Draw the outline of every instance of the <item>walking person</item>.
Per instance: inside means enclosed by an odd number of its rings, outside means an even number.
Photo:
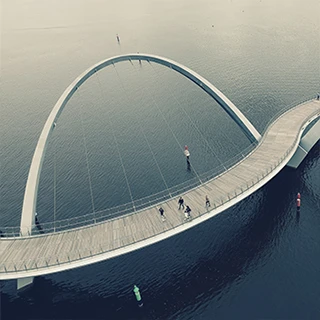
[[[166,217],[165,219],[164,210],[161,206],[159,209],[160,215],[162,219],[162,221],[165,221]]]
[[[207,195],[206,194],[205,200],[206,200],[205,204],[207,208],[211,206],[210,201]]]
[[[191,217],[190,212],[191,214],[191,208],[187,205],[186,204],[185,216],[185,220],[189,220]]]
[[[178,201],[179,206],[178,210],[182,209],[180,208],[184,209],[184,201],[182,197],[180,197]]]
[[[37,212],[35,212],[35,224],[38,225],[39,225],[39,221],[37,216]]]

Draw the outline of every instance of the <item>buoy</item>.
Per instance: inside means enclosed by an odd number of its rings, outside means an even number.
[[[134,287],[133,291],[135,294],[137,302],[138,302],[138,306],[141,307],[143,306],[142,298],[138,287],[135,284]]]
[[[297,211],[300,211],[301,203],[301,197],[300,193],[297,193],[297,197],[296,202]]]

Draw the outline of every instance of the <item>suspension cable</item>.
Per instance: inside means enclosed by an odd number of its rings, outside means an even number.
[[[57,176],[56,153],[56,137],[54,137],[54,144],[53,142],[54,150],[54,155],[53,160],[54,158],[53,169],[53,208],[53,223],[54,233],[55,231],[56,214],[57,206]],[[56,127],[56,123],[54,121],[54,128]]]
[[[95,209],[93,192],[91,175],[90,172],[89,161],[87,145],[86,137],[84,127],[83,112],[82,108],[82,104],[80,103],[79,113],[81,122],[82,134],[83,139],[83,143],[85,151],[86,162],[88,177],[89,186],[91,199],[92,208],[92,212],[95,213]],[[80,92],[79,88],[77,89],[80,99],[80,101],[82,101]]]
[[[136,207],[135,206],[131,189],[125,168],[122,157],[116,137],[114,132],[112,123],[109,117],[108,116],[109,122],[113,136],[115,143],[116,147],[119,157],[121,165],[124,175],[129,193],[134,211],[136,211]],[[98,81],[101,93],[101,97],[103,97],[103,92],[101,83],[98,75],[96,71],[96,74]]]
[[[161,176],[167,190],[170,196],[171,198],[172,196],[168,186],[164,176],[159,165],[154,153],[148,140],[142,125],[141,124],[139,120],[138,119],[140,131],[142,132],[145,140],[146,141],[150,151]],[[121,79],[117,70],[115,66],[114,69],[117,75],[122,88],[124,92],[125,93],[127,93],[126,92],[122,79]],[[129,99],[127,95],[128,94],[124,94],[126,98],[130,105],[130,103]]]
[[[188,118],[193,126],[200,135],[202,139],[200,140],[203,141],[204,141],[212,152],[216,159],[218,160],[225,170],[226,170],[226,168],[223,163],[216,154],[213,149],[210,145],[208,141],[201,132],[197,125],[195,123],[191,118],[190,116],[185,110],[182,106],[180,102],[173,93],[171,88],[169,85],[169,90],[172,96],[178,104],[184,113]],[[158,71],[156,71],[152,64],[148,61],[154,71],[158,76],[159,77]]]
[[[164,115],[161,109],[158,104],[153,97],[153,95],[151,95],[151,97],[155,106],[156,106],[158,110],[161,114],[161,115],[165,121],[174,138],[182,151],[184,151],[184,149],[183,147],[180,143],[177,137],[173,131],[167,120]],[[202,185],[202,179],[201,181],[200,177],[196,171],[193,165],[190,162],[190,168],[191,166],[196,176]],[[148,62],[150,63],[149,60]]]
[[[180,107],[189,119],[192,124],[197,131],[198,131],[202,138],[205,142],[214,155],[218,160],[224,168],[225,170],[227,169],[224,164],[219,158],[214,151],[214,150],[210,145],[208,141],[204,136],[197,125],[195,123],[190,116],[183,107],[181,103],[176,97],[171,87],[169,87],[170,92],[171,94],[178,103],[180,106]],[[239,150],[238,146],[234,143],[232,139],[229,139],[227,135],[223,132],[225,132],[225,130],[222,130],[221,132],[224,137],[224,139],[228,140],[235,148],[236,146],[236,150]],[[217,141],[220,146],[221,148],[222,146],[222,144]]]

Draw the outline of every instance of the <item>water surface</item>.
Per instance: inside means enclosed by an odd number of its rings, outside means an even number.
[[[311,97],[320,90],[319,1],[256,1],[162,1],[114,2],[98,0],[86,1],[2,0],[1,59],[1,117],[0,226],[14,226],[19,224],[25,183],[36,143],[46,119],[62,92],[80,73],[96,62],[121,53],[145,52],[164,56],[184,64],[209,80],[227,96],[243,112],[259,131],[263,131],[274,114],[287,106]],[[298,170],[287,168],[256,193],[229,210],[205,223],[165,241],[118,258],[79,269],[37,278],[33,289],[23,295],[16,294],[15,281],[2,282],[1,313],[3,319],[309,319],[320,318],[319,237],[319,196],[320,192],[319,147],[317,143]],[[134,200],[179,184],[220,165],[246,148],[249,142],[236,125],[214,101],[190,81],[162,66],[136,63],[123,63],[103,70],[86,82],[68,104],[61,116],[49,146],[41,177],[37,210],[43,222],[85,214],[92,210],[92,192],[94,206],[97,211],[132,200],[125,180],[124,167]],[[145,304],[142,309],[137,308],[131,289],[134,283],[140,287]],[[191,172],[186,169],[181,149],[186,143],[190,147],[193,167]],[[57,211],[53,210],[53,166],[55,162],[57,171]],[[298,190],[302,195],[303,208],[300,216],[295,213],[294,200]],[[92,188],[90,192],[86,154],[88,158]],[[119,45],[116,40],[117,32],[121,40]],[[122,168],[117,147],[121,152]]]

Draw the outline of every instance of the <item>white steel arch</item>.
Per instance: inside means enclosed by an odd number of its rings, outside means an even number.
[[[35,217],[37,198],[39,180],[46,149],[49,138],[62,111],[67,103],[78,88],[90,77],[99,70],[116,63],[124,61],[139,60],[144,60],[150,62],[154,62],[168,67],[180,73],[195,83],[217,101],[231,117],[240,127],[252,142],[259,141],[262,137],[250,122],[232,102],[221,92],[207,80],[195,72],[181,64],[169,59],[155,55],[135,53],[116,56],[99,62],[89,68],[74,80],[64,92],[59,99],[52,110],[46,122],[42,131],[35,150],[30,168],[24,196],[20,227],[22,235],[26,235],[31,234],[33,226],[35,222]]]

